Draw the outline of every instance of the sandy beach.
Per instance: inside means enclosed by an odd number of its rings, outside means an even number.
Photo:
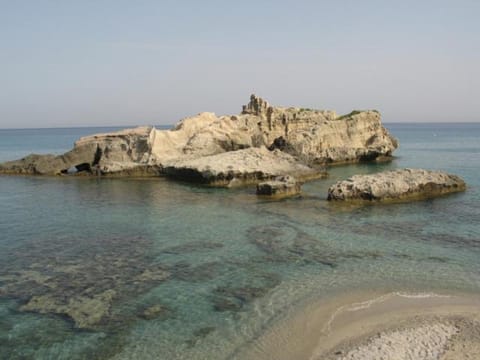
[[[299,359],[312,360],[335,359],[347,360],[386,359],[480,359],[480,297],[462,294],[410,293],[395,292],[385,293],[374,293],[359,293],[343,295],[324,301],[310,303],[300,311],[290,314],[262,336],[250,347],[238,355],[237,359]]]

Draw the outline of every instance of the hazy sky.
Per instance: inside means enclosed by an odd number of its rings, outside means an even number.
[[[273,104],[332,109],[344,114],[353,109],[373,108],[382,111],[384,121],[480,121],[480,1],[454,0],[298,1],[199,1],[45,0],[0,0],[0,128],[153,124],[171,124],[185,116],[208,110],[221,114],[238,113],[253,91]]]

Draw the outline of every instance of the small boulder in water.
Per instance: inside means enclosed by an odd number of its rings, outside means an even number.
[[[290,196],[299,194],[301,191],[301,185],[294,177],[286,175],[287,176],[280,176],[271,181],[264,182],[257,184],[257,195],[278,196]]]

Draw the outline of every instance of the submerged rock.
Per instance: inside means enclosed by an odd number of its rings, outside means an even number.
[[[151,320],[159,318],[165,319],[166,318],[171,315],[171,310],[167,307],[159,304],[155,304],[144,309],[137,315],[145,320]]]
[[[213,251],[211,250],[219,249],[224,247],[224,243],[209,241],[211,242],[205,241],[193,241],[178,245],[173,246],[162,249],[162,253],[173,254],[182,254],[194,252]]]
[[[369,175],[356,175],[346,180],[340,181],[329,188],[328,193],[328,200],[339,201],[350,201],[354,200],[365,201],[378,201],[429,198],[454,192],[464,191],[466,188],[466,184],[460,177],[443,172],[418,169],[404,169],[383,172]]]
[[[266,273],[255,276],[255,278],[251,279],[248,285],[235,284],[233,285],[219,286],[214,290],[212,300],[214,310],[219,312],[228,311],[236,312],[241,311],[250,303],[256,299],[264,296],[272,289],[278,285],[281,281],[280,277],[275,274],[264,274]]]
[[[154,281],[152,282],[159,281],[163,281],[169,278],[170,274],[169,272],[161,268],[156,268],[148,269],[148,268],[139,275],[134,278],[135,283],[136,282],[143,282]]]
[[[240,287],[232,288],[224,287],[220,287],[215,290],[215,296],[213,301],[214,305],[214,309],[217,311],[240,311],[245,305],[249,303],[256,298],[262,297],[267,293],[269,289],[265,288],[255,287]]]
[[[188,347],[192,347],[196,345],[205,338],[209,336],[211,334],[216,331],[216,327],[210,326],[206,326],[198,329],[193,332],[192,337],[185,342],[186,343]]]
[[[84,296],[79,296],[71,298],[66,302],[53,294],[33,296],[28,303],[20,307],[20,311],[32,311],[42,313],[49,313],[64,314],[68,316],[74,321],[76,326],[80,328],[89,328],[100,322],[104,317],[108,315],[113,299],[117,293],[113,290],[108,290],[90,297]]]
[[[175,264],[168,269],[172,273],[172,277],[181,281],[194,282],[208,281],[217,276],[221,271],[225,269],[225,265],[218,262],[209,262],[194,266],[190,264],[184,262],[180,262]]]
[[[287,196],[298,195],[301,191],[301,186],[299,182],[297,182],[295,178],[287,175],[287,176],[276,177],[273,181],[264,182],[257,184],[257,195],[278,196],[282,197]]]
[[[301,264],[306,264],[317,263],[331,267],[335,267],[340,257],[340,255],[329,248],[320,240],[293,226],[283,223],[273,223],[275,224],[256,226],[250,228],[248,232],[248,239],[255,245],[265,254],[264,261],[275,262],[281,262]]]
[[[10,261],[0,264],[0,298],[12,298],[19,302],[19,311],[62,315],[71,319],[77,328],[90,329],[103,329],[115,327],[121,328],[133,316],[136,309],[132,309],[130,314],[125,307],[118,306],[125,300],[146,292],[167,280],[172,275],[165,267],[155,263],[150,252],[151,241],[142,237],[116,237],[106,239],[98,238],[81,240],[77,238],[43,241],[33,241],[11,254]]]
[[[279,263],[293,263],[300,265],[316,264],[332,268],[337,267],[341,262],[353,260],[357,259],[362,260],[376,260],[381,258],[383,254],[377,251],[364,250],[352,252],[335,248],[318,238],[318,235],[313,236],[309,234],[297,227],[286,223],[279,222],[271,224],[251,227],[248,232],[248,237],[251,243],[255,245],[264,255],[261,260],[265,261]]]
[[[212,113],[204,113],[181,120],[172,130],[158,130],[153,127],[142,127],[84,137],[78,140],[72,150],[60,156],[48,155],[30,155],[21,159],[0,164],[0,173],[12,174],[54,175],[59,174],[92,175],[157,176],[166,174],[172,177],[207,183],[224,185],[232,183],[258,182],[280,175],[288,174],[298,176],[298,169],[309,165],[361,161],[389,157],[399,144],[381,124],[380,115],[377,111],[355,111],[339,118],[333,111],[298,108],[272,107],[264,100],[252,94],[249,104],[245,105],[241,114],[233,116],[217,116]],[[280,163],[274,172],[270,167],[272,161]],[[265,147],[273,151],[270,157]]]

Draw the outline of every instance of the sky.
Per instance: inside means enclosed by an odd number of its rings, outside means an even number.
[[[480,121],[480,1],[472,0],[332,1],[263,1],[159,0],[155,1],[91,0],[0,0],[0,128],[8,128],[172,124],[184,117],[207,111],[223,114],[237,114],[253,92],[275,105],[337,110],[341,115],[355,109],[378,109],[386,122],[461,122]]]

